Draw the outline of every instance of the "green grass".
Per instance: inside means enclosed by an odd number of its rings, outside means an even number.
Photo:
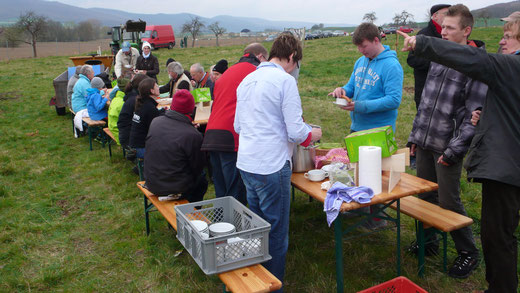
[[[56,291],[79,292],[89,291],[219,292],[222,286],[217,276],[205,276],[188,254],[174,255],[182,247],[159,214],[155,213],[151,218],[152,234],[146,237],[141,194],[134,184],[138,179],[131,171],[131,164],[123,158],[118,149],[110,160],[107,150],[96,144],[93,152],[89,151],[87,138],[72,138],[70,116],[57,116],[53,107],[48,107],[48,101],[55,94],[51,81],[73,63],[66,57],[48,57],[37,59],[20,59],[0,63],[0,221],[0,291]],[[323,142],[339,142],[348,132],[350,121],[348,114],[333,105],[327,93],[346,82],[359,54],[347,36],[317,40],[306,41],[299,85],[306,121],[323,126]],[[321,203],[308,202],[307,196],[299,192],[291,208],[290,243],[287,261],[286,292],[331,292],[336,289],[333,230],[327,227]],[[365,237],[344,241],[345,292],[356,292],[395,277],[395,231],[388,231]],[[442,273],[440,257],[427,263],[426,277],[421,279],[416,276],[416,259],[403,253],[403,274],[430,292],[466,292],[485,287],[484,266],[480,266],[476,273],[466,280],[454,280]],[[233,64],[241,57],[242,46],[155,50],[161,64],[160,83],[165,83],[168,79],[164,66],[166,59],[172,57],[186,66],[199,61],[206,68],[223,58]],[[405,145],[415,113],[412,70],[406,65],[406,53],[398,52],[405,74],[403,98],[398,117],[396,138],[400,147]],[[479,244],[480,185],[467,183],[462,177],[462,197],[469,215],[476,221],[472,228]],[[502,32],[500,28],[478,29],[473,34],[474,38],[486,41],[489,52],[495,52]],[[414,239],[413,222],[404,215],[401,243],[405,246]],[[449,256],[451,262],[456,253],[450,239]],[[215,197],[211,185],[206,198]],[[395,39],[389,39],[386,43],[393,44]]]

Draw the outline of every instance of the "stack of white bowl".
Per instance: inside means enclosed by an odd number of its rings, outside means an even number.
[[[191,222],[195,227],[197,231],[201,236],[202,239],[208,239],[209,237],[209,228],[207,223],[203,221],[199,220],[192,220]]]
[[[219,222],[217,223],[211,224],[209,227],[209,233],[211,237],[215,237],[224,236],[235,232],[236,228],[233,224],[225,222]]]

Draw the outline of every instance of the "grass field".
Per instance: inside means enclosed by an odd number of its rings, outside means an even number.
[[[186,252],[176,254],[182,247],[164,221],[156,212],[151,218],[152,234],[146,237],[142,197],[135,185],[139,178],[131,172],[131,163],[123,159],[118,149],[110,160],[107,150],[96,144],[93,152],[89,151],[87,138],[72,138],[70,116],[57,116],[53,107],[48,107],[48,101],[55,94],[51,81],[73,63],[66,57],[49,57],[37,59],[20,59],[0,64],[0,291],[133,292],[219,292],[222,288],[218,277],[205,275]],[[347,114],[333,105],[327,93],[346,82],[359,55],[348,36],[306,41],[299,85],[306,121],[323,126],[323,142],[340,142],[348,131],[350,122]],[[286,292],[331,292],[336,291],[333,230],[327,227],[322,205],[314,201],[309,203],[306,195],[299,192],[291,208],[290,240],[286,271]],[[344,242],[345,292],[356,292],[395,277],[395,231],[392,230]],[[427,262],[427,274],[423,279],[416,277],[416,258],[403,253],[402,273],[430,292],[468,292],[485,287],[484,264],[467,280],[453,280],[442,272],[440,257]],[[165,83],[168,78],[163,66],[167,58],[172,57],[187,66],[198,61],[207,68],[224,57],[232,64],[240,58],[243,46],[231,46],[164,50],[155,51],[161,65],[160,83]],[[412,70],[406,65],[406,53],[398,52],[405,74],[404,91],[398,119],[396,136],[399,146],[405,146],[415,113]],[[479,247],[480,185],[467,183],[462,177],[462,198],[469,214],[476,222],[472,225]],[[489,52],[496,52],[502,32],[500,28],[475,29],[472,37],[485,41]],[[413,221],[403,216],[402,244],[405,248],[414,238]],[[450,263],[457,254],[450,239],[448,256]],[[211,185],[205,198],[215,197]],[[393,45],[394,38],[385,42]]]

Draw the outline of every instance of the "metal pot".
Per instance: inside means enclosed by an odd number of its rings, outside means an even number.
[[[305,172],[310,170],[315,169],[315,146],[311,145],[307,147],[304,147],[300,145],[295,145],[293,151],[293,155],[292,159],[293,163],[293,172]]]

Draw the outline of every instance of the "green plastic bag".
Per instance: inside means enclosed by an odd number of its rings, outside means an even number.
[[[199,88],[192,91],[191,92],[194,98],[195,103],[203,102],[207,102],[211,101],[211,96],[210,89],[208,88]]]

